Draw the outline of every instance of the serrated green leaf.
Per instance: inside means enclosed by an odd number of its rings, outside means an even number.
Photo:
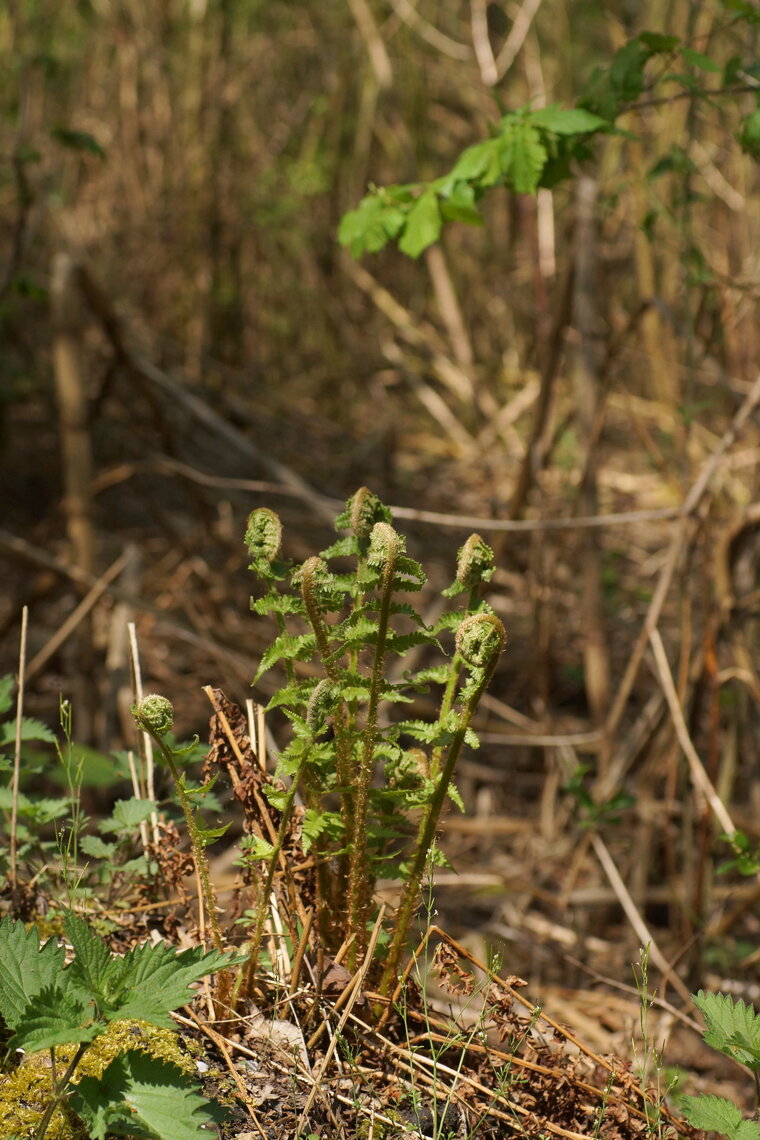
[[[348,535],[340,538],[327,548],[320,552],[320,557],[326,560],[337,557],[343,557],[356,556],[360,553],[358,540],[352,535]]]
[[[199,1093],[186,1076],[172,1064],[156,1059],[141,1051],[133,1050],[118,1055],[107,1067],[99,1078],[82,1077],[72,1097],[72,1106],[86,1122],[91,1140],[104,1140],[108,1134],[145,1137],[155,1140],[208,1140],[210,1133],[202,1127],[209,1123],[214,1115],[212,1107]]]
[[[75,958],[66,971],[67,980],[79,993],[93,996],[100,1006],[106,1006],[110,996],[109,989],[120,992],[119,979],[121,961],[113,955],[104,940],[96,936],[83,918],[70,911],[65,914],[64,923],[66,933],[75,953]]]
[[[760,1065],[760,1016],[741,999],[735,1000],[724,994],[700,991],[691,997],[703,1015],[707,1026],[704,1034],[705,1043],[753,1069],[758,1069]],[[749,1048],[742,1048],[740,1042]]]
[[[388,238],[381,221],[383,203],[379,195],[373,194],[365,197],[356,209],[345,214],[341,221],[338,232],[338,242],[344,246],[349,246],[354,257],[359,257],[365,252],[376,252],[386,244]]]
[[[46,987],[34,996],[23,1012],[15,1032],[8,1043],[9,1050],[23,1049],[30,1054],[60,1045],[90,1042],[106,1028],[105,1022],[92,1020],[92,1007],[90,1003],[72,994],[62,992],[58,985]]]
[[[115,831],[134,831],[140,823],[148,820],[157,807],[156,802],[148,799],[131,798],[127,800],[117,800],[113,807],[111,819],[101,822],[99,829],[102,833],[109,833]]]
[[[86,855],[96,859],[111,859],[116,851],[116,844],[104,842],[99,836],[85,835],[80,838],[79,845],[80,851]]]
[[[757,1122],[744,1118],[739,1108],[727,1099],[712,1094],[697,1097],[687,1096],[680,1098],[679,1104],[686,1118],[693,1127],[725,1135],[732,1140],[757,1140],[760,1135],[760,1127]]]
[[[254,679],[256,682],[269,669],[280,660],[310,660],[316,649],[316,640],[313,634],[308,634],[297,636],[282,634],[265,651]]]
[[[511,184],[516,193],[534,194],[537,188],[548,156],[539,132],[527,118],[510,116],[502,120],[502,134],[500,140],[500,160],[504,176]]]
[[[460,221],[467,224],[483,226],[483,219],[477,207],[475,189],[473,185],[466,181],[455,181],[450,192],[441,199],[440,206],[442,215],[445,221]]]
[[[272,856],[274,849],[273,845],[262,837],[258,836],[252,836],[249,842],[246,842],[243,853],[246,861],[268,860]]]
[[[199,838],[204,847],[211,845],[218,839],[224,835],[230,826],[230,822],[216,827],[203,827],[199,811],[196,815],[196,827]]]
[[[450,178],[456,181],[475,181],[484,187],[492,185],[499,179],[501,172],[499,164],[499,141],[496,137],[469,147],[463,152],[450,173]]]
[[[239,958],[216,950],[206,951],[201,948],[191,948],[178,954],[163,942],[153,946],[146,944],[129,950],[120,961],[119,992],[111,997],[105,1015],[109,1020],[134,1018],[144,1020],[160,1027],[170,1028],[173,1024],[168,1012],[188,1003],[195,994],[190,987],[204,977],[235,964]]]
[[[45,724],[33,718],[22,717],[21,724],[21,738],[23,742],[35,742],[56,743],[56,735]],[[0,747],[15,744],[16,734],[16,718],[0,724]]]
[[[284,616],[292,614],[303,614],[304,606],[300,597],[292,594],[268,594],[258,599],[251,599],[250,611],[262,616],[267,616],[273,613]]]
[[[685,61],[701,70],[713,73],[720,73],[722,69],[717,63],[708,56],[691,48],[685,47],[680,48],[680,54]]]
[[[55,938],[49,938],[40,949],[39,932],[35,926],[26,931],[23,924],[5,916],[0,923],[0,1013],[11,1030],[17,1028],[30,1001],[46,987],[57,985],[62,975],[65,953]]]
[[[406,678],[408,683],[415,686],[433,683],[438,684],[444,684],[448,681],[450,673],[450,664],[443,664],[426,668],[414,673],[408,674]]]
[[[442,226],[442,217],[437,195],[433,189],[428,189],[419,198],[407,216],[406,226],[399,242],[399,251],[413,258],[417,258],[427,248],[438,240]]]
[[[17,799],[17,811],[19,818],[28,819],[39,826],[58,819],[66,812],[70,805],[70,800],[66,798],[49,798],[45,797],[31,799],[20,792]],[[0,810],[11,810],[13,801],[13,795],[11,787],[0,787]]]
[[[530,119],[533,124],[560,136],[597,132],[600,129],[609,127],[607,121],[595,114],[582,108],[561,109],[557,104],[531,112]]]
[[[401,634],[389,633],[386,640],[386,651],[392,653],[399,655],[404,655],[413,647],[424,645],[437,645],[437,641],[433,635],[426,631],[416,631],[406,634]]]

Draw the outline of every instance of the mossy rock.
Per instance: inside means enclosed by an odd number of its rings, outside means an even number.
[[[8,1140],[12,1137],[32,1138],[52,1095],[52,1075],[50,1055],[47,1051],[24,1057],[12,1071],[0,1076],[0,1140]],[[130,1050],[138,1050],[175,1065],[184,1072],[195,1075],[195,1063],[182,1051],[176,1032],[137,1020],[116,1020],[92,1044],[83,1057],[75,1073],[75,1081],[84,1076],[100,1077],[115,1055]],[[58,1107],[52,1117],[46,1133],[46,1140],[87,1140],[86,1132],[75,1121],[65,1107]],[[56,1067],[60,1076],[74,1055],[77,1047],[71,1045],[55,1048]]]

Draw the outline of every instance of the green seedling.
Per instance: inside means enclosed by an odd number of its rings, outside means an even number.
[[[701,990],[692,998],[705,1018],[704,1040],[710,1046],[748,1068],[752,1075],[755,1087],[756,1110],[752,1119],[745,1118],[739,1108],[728,1099],[716,1095],[682,1096],[679,1103],[687,1119],[694,1127],[724,1135],[731,1140],[759,1140],[760,1128],[757,1118],[760,1107],[760,1015],[750,1006],[725,994],[708,993]]]
[[[92,1140],[104,1140],[107,1134],[151,1136],[160,1140],[201,1140],[209,1134],[201,1127],[213,1117],[212,1108],[175,1065],[135,1050],[122,1051],[111,1061],[99,1079],[87,1075],[77,1080],[79,1063],[95,1041],[115,1020],[138,1019],[163,1028],[171,1028],[170,1012],[188,1003],[194,995],[191,986],[202,978],[235,964],[231,955],[195,948],[178,953],[164,944],[137,946],[121,957],[111,952],[81,917],[68,910],[63,923],[75,957],[67,965],[65,948],[53,937],[40,945],[39,932],[7,917],[0,921],[0,1013],[11,1034],[7,1051],[23,1050],[27,1055],[49,1050],[52,1076],[51,1098],[33,1134],[33,1140],[44,1139],[56,1109],[64,1105],[85,1125]],[[56,1048],[74,1046],[73,1054],[61,1073],[57,1067]]]

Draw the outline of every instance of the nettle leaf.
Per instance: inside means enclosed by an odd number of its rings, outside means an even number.
[[[527,117],[507,117],[502,120],[502,133],[500,141],[500,159],[503,171],[516,193],[534,194],[537,188],[548,155],[538,130]]]
[[[608,128],[609,125],[606,120],[595,114],[582,108],[561,109],[557,104],[532,112],[530,118],[533,124],[558,135],[571,135],[591,133]]]
[[[754,1070],[760,1068],[760,1016],[741,999],[735,1000],[724,994],[700,991],[691,997],[703,1015],[707,1024],[704,1034],[705,1043]]]
[[[54,733],[43,723],[33,718],[22,717],[21,724],[21,742],[42,742],[55,744],[57,739]],[[15,744],[16,734],[16,718],[0,725],[0,747]]]
[[[23,924],[5,916],[0,923],[0,1013],[8,1026],[13,1030],[18,1026],[30,1002],[46,987],[56,985],[62,976],[65,952],[55,938],[50,938],[40,947],[39,932],[35,926],[26,931]]]
[[[424,250],[437,241],[440,235],[443,220],[437,195],[434,189],[430,188],[421,195],[407,216],[405,229],[399,241],[399,251],[417,259]]]
[[[108,1019],[140,1019],[161,1027],[171,1028],[173,1024],[168,1012],[188,1003],[195,996],[191,986],[205,976],[235,965],[240,959],[232,955],[215,950],[207,951],[200,947],[188,949],[178,954],[163,942],[153,946],[146,944],[128,951],[120,961],[120,993],[112,997],[106,1015]]]
[[[91,995],[102,1005],[106,1004],[109,982],[113,983],[116,971],[114,967],[120,964],[120,960],[113,955],[105,942],[95,935],[86,921],[72,912],[68,912],[65,917],[64,924],[67,936],[73,947],[76,957],[66,971],[68,981],[79,991]]]
[[[117,800],[113,807],[111,819],[102,821],[99,827],[100,833],[122,832],[122,831],[131,832],[138,828],[140,823],[148,820],[157,807],[156,802],[148,799],[131,798],[127,800]]]
[[[110,859],[114,856],[116,849],[116,844],[104,842],[99,836],[83,835],[79,842],[79,849],[86,855],[98,859]]]
[[[8,1043],[9,1050],[23,1049],[30,1054],[60,1045],[90,1042],[107,1027],[104,1021],[92,1021],[92,1004],[72,994],[64,993],[57,984],[46,987],[34,996],[23,1012],[15,1032]]]
[[[95,1140],[104,1140],[108,1134],[148,1138],[152,1140],[208,1140],[210,1133],[202,1127],[218,1116],[218,1110],[203,1098],[188,1078],[175,1066],[135,1049],[115,1057],[99,1078],[84,1076],[78,1083],[71,1102],[74,1109],[87,1123],[89,1135]]]
[[[739,1108],[727,1099],[712,1094],[697,1097],[687,1096],[680,1097],[679,1104],[686,1118],[693,1127],[706,1131],[720,1133],[727,1136],[732,1140],[757,1140],[760,1135],[760,1126],[756,1121],[745,1119]]]
[[[21,792],[17,800],[17,811],[19,817],[31,820],[35,824],[45,824],[58,819],[65,813],[70,806],[71,802],[68,798],[41,798],[30,799]],[[13,799],[12,789],[8,787],[0,787],[0,810],[11,810]]]

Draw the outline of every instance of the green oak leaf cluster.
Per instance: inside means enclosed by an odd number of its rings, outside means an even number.
[[[551,188],[575,176],[580,166],[592,157],[595,138],[620,131],[617,120],[650,96],[661,100],[684,95],[706,106],[721,98],[735,100],[736,90],[756,89],[760,71],[755,59],[732,56],[724,66],[674,35],[644,31],[618,48],[608,64],[594,69],[574,107],[563,108],[557,104],[542,108],[525,106],[503,111],[487,138],[466,148],[448,173],[433,180],[371,188],[358,206],[343,216],[337,238],[357,258],[396,242],[399,251],[415,259],[439,239],[446,223],[484,224],[478,205],[485,192],[499,186],[516,194],[534,195],[540,188]],[[743,150],[755,159],[760,158],[760,109],[752,109],[742,119],[736,138]],[[756,22],[758,12],[743,0],[724,0],[724,5],[748,23]],[[654,176],[674,168],[685,157],[676,144],[655,165]]]

